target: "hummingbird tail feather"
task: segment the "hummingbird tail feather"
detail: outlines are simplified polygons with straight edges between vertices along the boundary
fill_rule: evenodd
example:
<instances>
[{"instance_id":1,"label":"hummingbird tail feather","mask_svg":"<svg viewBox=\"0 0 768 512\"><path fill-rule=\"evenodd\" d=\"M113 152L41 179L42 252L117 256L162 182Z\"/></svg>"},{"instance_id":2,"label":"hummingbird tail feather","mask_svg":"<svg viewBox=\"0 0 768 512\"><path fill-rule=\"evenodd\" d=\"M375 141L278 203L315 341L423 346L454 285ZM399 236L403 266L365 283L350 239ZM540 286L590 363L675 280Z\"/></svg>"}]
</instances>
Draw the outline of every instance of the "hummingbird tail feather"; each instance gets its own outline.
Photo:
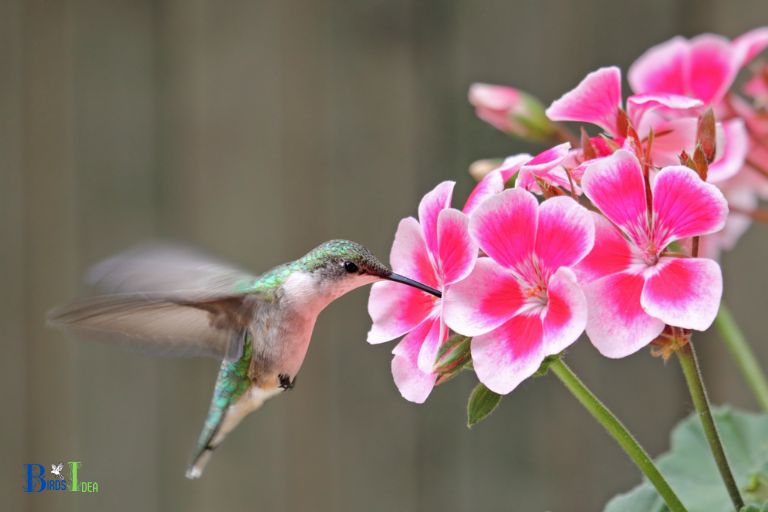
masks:
<instances>
[{"instance_id":1,"label":"hummingbird tail feather","mask_svg":"<svg viewBox=\"0 0 768 512\"><path fill-rule=\"evenodd\" d=\"M200 477L213 452L231 431L241 422L244 417L258 409L267 399L284 390L280 388L265 390L252 385L248 390L237 397L235 401L221 407L223 400L217 400L218 394L214 395L208 417L201 433L193 459L186 472L186 478L193 479Z\"/></svg>"},{"instance_id":2,"label":"hummingbird tail feather","mask_svg":"<svg viewBox=\"0 0 768 512\"><path fill-rule=\"evenodd\" d=\"M186 478L191 479L196 479L201 477L204 469L210 458L213 452L213 448L207 448L203 450L189 466L185 474Z\"/></svg>"}]
</instances>

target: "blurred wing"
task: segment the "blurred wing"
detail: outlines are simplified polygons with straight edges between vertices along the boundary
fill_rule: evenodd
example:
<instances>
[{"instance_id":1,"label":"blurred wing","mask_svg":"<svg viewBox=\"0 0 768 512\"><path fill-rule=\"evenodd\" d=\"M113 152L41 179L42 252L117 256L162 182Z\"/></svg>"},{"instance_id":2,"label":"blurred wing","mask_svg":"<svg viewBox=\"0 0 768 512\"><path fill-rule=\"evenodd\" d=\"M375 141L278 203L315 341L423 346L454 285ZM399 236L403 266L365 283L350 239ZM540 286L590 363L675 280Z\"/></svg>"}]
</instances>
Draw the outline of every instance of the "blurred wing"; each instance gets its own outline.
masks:
<instances>
[{"instance_id":1,"label":"blurred wing","mask_svg":"<svg viewBox=\"0 0 768 512\"><path fill-rule=\"evenodd\" d=\"M51 311L48 317L49 323L79 337L120 346L128 350L156 356L183 357L206 356L238 360L242 352L243 335L261 301L253 295L245 295L184 300L177 296L163 296L155 294L129 293L103 296L77 301Z\"/></svg>"},{"instance_id":2,"label":"blurred wing","mask_svg":"<svg viewBox=\"0 0 768 512\"><path fill-rule=\"evenodd\" d=\"M115 256L93 266L87 276L88 282L106 293L127 293L184 292L185 295L200 294L207 296L216 295L230 295L236 292L237 285L255 279L251 274L190 249L170 244L155 243L143 245Z\"/></svg>"}]
</instances>

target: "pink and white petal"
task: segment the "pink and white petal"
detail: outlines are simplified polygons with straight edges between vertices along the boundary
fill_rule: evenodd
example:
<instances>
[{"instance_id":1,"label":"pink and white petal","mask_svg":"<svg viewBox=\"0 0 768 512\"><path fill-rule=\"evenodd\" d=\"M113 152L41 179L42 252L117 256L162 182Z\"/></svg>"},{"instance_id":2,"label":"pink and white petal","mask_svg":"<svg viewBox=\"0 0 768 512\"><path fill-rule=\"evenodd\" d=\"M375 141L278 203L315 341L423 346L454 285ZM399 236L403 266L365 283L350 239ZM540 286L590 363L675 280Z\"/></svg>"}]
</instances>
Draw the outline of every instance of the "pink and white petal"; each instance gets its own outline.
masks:
<instances>
[{"instance_id":1,"label":"pink and white petal","mask_svg":"<svg viewBox=\"0 0 768 512\"><path fill-rule=\"evenodd\" d=\"M655 93L668 93L680 95L687 95L686 80L688 55L689 51L688 43L683 37L676 37L649 49L631 65L628 74L628 80L633 91L638 94Z\"/></svg>"},{"instance_id":2,"label":"pink and white petal","mask_svg":"<svg viewBox=\"0 0 768 512\"><path fill-rule=\"evenodd\" d=\"M559 121L578 121L594 124L601 127L608 133L612 135L618 135L618 115L621 104L621 73L619 68L612 66L599 69L588 74L576 87L553 102L544 113L552 120Z\"/></svg>"},{"instance_id":3,"label":"pink and white petal","mask_svg":"<svg viewBox=\"0 0 768 512\"><path fill-rule=\"evenodd\" d=\"M478 253L478 246L469 233L469 218L463 213L451 207L440 212L438 219L438 265L442 274L443 287L461 280L468 276L474 266Z\"/></svg>"},{"instance_id":4,"label":"pink and white petal","mask_svg":"<svg viewBox=\"0 0 768 512\"><path fill-rule=\"evenodd\" d=\"M547 290L548 298L548 303L546 312L542 320L543 326L543 341L545 355L553 355L561 352L577 340L586 328L588 313L587 301L574 273L571 269L560 267L549 281Z\"/></svg>"},{"instance_id":5,"label":"pink and white petal","mask_svg":"<svg viewBox=\"0 0 768 512\"><path fill-rule=\"evenodd\" d=\"M527 168L537 173L544 172L553 168L561 164L564 159L568 156L571 147L570 143L567 142L548 149L538 154L523 165L524 168Z\"/></svg>"},{"instance_id":6,"label":"pink and white petal","mask_svg":"<svg viewBox=\"0 0 768 512\"><path fill-rule=\"evenodd\" d=\"M496 168L483 177L477 184L469 196L463 209L464 214L469 215L487 198L503 191L505 187L505 183L500 170Z\"/></svg>"},{"instance_id":7,"label":"pink and white petal","mask_svg":"<svg viewBox=\"0 0 768 512\"><path fill-rule=\"evenodd\" d=\"M434 324L434 320L430 319L424 322L397 344L393 351L394 356L391 363L391 368L395 384L403 397L408 400L417 403L423 403L431 392L436 380L436 375L430 372L424 372L419 369L417 362L423 340L427 337Z\"/></svg>"},{"instance_id":8,"label":"pink and white petal","mask_svg":"<svg viewBox=\"0 0 768 512\"><path fill-rule=\"evenodd\" d=\"M591 250L594 244L595 236L594 221L589 211L569 196L559 196L545 200L539 207L538 225L534 252L541 268L551 273L555 272L559 267L569 267L574 265L584 258Z\"/></svg>"},{"instance_id":9,"label":"pink and white petal","mask_svg":"<svg viewBox=\"0 0 768 512\"><path fill-rule=\"evenodd\" d=\"M474 212L470 219L470 232L481 248L486 254L503 266L511 268L524 261L533 253L537 220L537 202L534 196L527 191L516 189L508 189L484 201Z\"/></svg>"},{"instance_id":10,"label":"pink and white petal","mask_svg":"<svg viewBox=\"0 0 768 512\"><path fill-rule=\"evenodd\" d=\"M440 347L448 337L448 329L445 324L438 315L433 321L429 331L423 341L418 354L417 365L420 370L425 373L432 373Z\"/></svg>"},{"instance_id":11,"label":"pink and white petal","mask_svg":"<svg viewBox=\"0 0 768 512\"><path fill-rule=\"evenodd\" d=\"M590 282L615 273L621 272L629 268L633 261L632 254L632 249L628 241L617 228L612 225L606 218L596 213L592 213L595 232L593 250L575 266L574 270L581 281Z\"/></svg>"},{"instance_id":12,"label":"pink and white petal","mask_svg":"<svg viewBox=\"0 0 768 512\"><path fill-rule=\"evenodd\" d=\"M667 121L665 120L655 123L651 126L654 132L654 138L651 150L651 158L655 166L659 167L667 165L674 165L680 162L680 154L684 149L690 156L695 148L698 125L698 119L694 117L686 117Z\"/></svg>"},{"instance_id":13,"label":"pink and white petal","mask_svg":"<svg viewBox=\"0 0 768 512\"><path fill-rule=\"evenodd\" d=\"M672 241L716 232L723 228L728 211L727 202L722 193L716 186L705 182L692 170L687 167L678 165L663 168L656 176L652 185L653 193L653 208L654 240L658 248L662 248Z\"/></svg>"},{"instance_id":14,"label":"pink and white petal","mask_svg":"<svg viewBox=\"0 0 768 512\"><path fill-rule=\"evenodd\" d=\"M402 275L416 280L434 288L438 287L436 272L427 250L421 226L415 218L410 217L400 220L390 254L390 260L393 271Z\"/></svg>"},{"instance_id":15,"label":"pink and white petal","mask_svg":"<svg viewBox=\"0 0 768 512\"><path fill-rule=\"evenodd\" d=\"M611 358L619 358L627 356L643 348L656 338L664 330L665 322L650 315L642 308L640 299L645 281L641 274L622 272L591 282L583 288L588 304L588 316L586 332L593 345L605 356Z\"/></svg>"},{"instance_id":16,"label":"pink and white petal","mask_svg":"<svg viewBox=\"0 0 768 512\"><path fill-rule=\"evenodd\" d=\"M420 202L418 209L419 222L421 226L428 251L432 256L436 255L438 251L437 232L437 222L439 213L450 206L455 182L451 181L444 181L436 186L433 190L427 193Z\"/></svg>"},{"instance_id":17,"label":"pink and white petal","mask_svg":"<svg viewBox=\"0 0 768 512\"><path fill-rule=\"evenodd\" d=\"M719 183L737 174L743 167L748 152L749 138L744 123L741 119L736 118L722 123L723 140L721 145L718 140L717 156L714 162L709 166L707 176L707 181L713 183Z\"/></svg>"},{"instance_id":18,"label":"pink and white petal","mask_svg":"<svg viewBox=\"0 0 768 512\"><path fill-rule=\"evenodd\" d=\"M622 149L607 157L596 160L587 168L582 179L582 188L591 201L599 208L608 219L629 233L635 233L646 224L647 206L645 192L645 186L639 161L632 153Z\"/></svg>"},{"instance_id":19,"label":"pink and white petal","mask_svg":"<svg viewBox=\"0 0 768 512\"><path fill-rule=\"evenodd\" d=\"M514 316L524 303L523 292L518 280L508 271L490 258L484 257L478 259L473 271L466 279L448 287L443 298L443 311L445 321L449 327L458 333L468 336L482 334L496 328Z\"/></svg>"},{"instance_id":20,"label":"pink and white petal","mask_svg":"<svg viewBox=\"0 0 768 512\"><path fill-rule=\"evenodd\" d=\"M627 113L632 124L638 131L638 133L644 133L640 128L644 115L649 112L658 110L658 111L669 114L689 114L692 109L696 109L703 106L703 102L699 99L681 95L665 93L659 93L657 94L642 94L630 96L627 101Z\"/></svg>"},{"instance_id":21,"label":"pink and white petal","mask_svg":"<svg viewBox=\"0 0 768 512\"><path fill-rule=\"evenodd\" d=\"M743 59L735 55L730 41L726 38L712 34L703 34L690 40L689 49L689 63L687 87L688 93L708 104L715 104L719 102L730 87L741 65Z\"/></svg>"},{"instance_id":22,"label":"pink and white petal","mask_svg":"<svg viewBox=\"0 0 768 512\"><path fill-rule=\"evenodd\" d=\"M532 159L531 155L524 153L508 156L498 168L499 171L502 177L502 181L506 184L511 178L517 174L521 167Z\"/></svg>"},{"instance_id":23,"label":"pink and white petal","mask_svg":"<svg viewBox=\"0 0 768 512\"><path fill-rule=\"evenodd\" d=\"M768 27L759 27L743 34L735 39L732 43L735 49L735 53L740 59L739 65L744 66L765 49L768 45Z\"/></svg>"},{"instance_id":24,"label":"pink and white petal","mask_svg":"<svg viewBox=\"0 0 768 512\"><path fill-rule=\"evenodd\" d=\"M704 331L711 325L718 312L723 287L720 267L715 261L704 258L681 258L663 257L649 272L641 297L641 304L647 313L673 326Z\"/></svg>"},{"instance_id":25,"label":"pink and white petal","mask_svg":"<svg viewBox=\"0 0 768 512\"><path fill-rule=\"evenodd\" d=\"M551 183L550 174L554 169L559 168L562 162L569 156L570 148L570 143L564 143L549 149L539 154L520 167L517 179L515 183L515 188L519 188L537 193L541 193L540 187L536 181L536 177L540 177L546 181Z\"/></svg>"},{"instance_id":26,"label":"pink and white petal","mask_svg":"<svg viewBox=\"0 0 768 512\"><path fill-rule=\"evenodd\" d=\"M369 296L368 311L373 323L366 340L372 344L382 343L398 337L412 330L427 318L433 316L437 301L435 297L414 288L390 281L381 281L373 285Z\"/></svg>"},{"instance_id":27,"label":"pink and white petal","mask_svg":"<svg viewBox=\"0 0 768 512\"><path fill-rule=\"evenodd\" d=\"M471 351L474 368L480 382L496 393L507 394L517 387L521 382L535 373L539 368L545 356L542 343L543 331L541 320L538 315L517 315L498 328L486 334L474 337L471 343Z\"/></svg>"}]
</instances>

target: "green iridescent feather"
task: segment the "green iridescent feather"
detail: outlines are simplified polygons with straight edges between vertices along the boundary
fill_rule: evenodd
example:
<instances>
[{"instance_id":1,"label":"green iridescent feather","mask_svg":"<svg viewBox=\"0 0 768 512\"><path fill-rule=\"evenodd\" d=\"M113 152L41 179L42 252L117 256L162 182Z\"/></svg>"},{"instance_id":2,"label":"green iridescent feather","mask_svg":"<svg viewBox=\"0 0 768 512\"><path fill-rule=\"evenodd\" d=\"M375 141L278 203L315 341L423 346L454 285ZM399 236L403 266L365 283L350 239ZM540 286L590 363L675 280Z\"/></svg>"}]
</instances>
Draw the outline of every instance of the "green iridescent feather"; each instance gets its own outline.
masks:
<instances>
[{"instance_id":1,"label":"green iridescent feather","mask_svg":"<svg viewBox=\"0 0 768 512\"><path fill-rule=\"evenodd\" d=\"M230 361L224 360L221 365L207 417L196 447L195 459L203 452L212 440L223 420L228 407L237 401L249 387L250 383L248 372L252 355L252 338L250 332L246 332L244 340L242 356L236 361Z\"/></svg>"}]
</instances>

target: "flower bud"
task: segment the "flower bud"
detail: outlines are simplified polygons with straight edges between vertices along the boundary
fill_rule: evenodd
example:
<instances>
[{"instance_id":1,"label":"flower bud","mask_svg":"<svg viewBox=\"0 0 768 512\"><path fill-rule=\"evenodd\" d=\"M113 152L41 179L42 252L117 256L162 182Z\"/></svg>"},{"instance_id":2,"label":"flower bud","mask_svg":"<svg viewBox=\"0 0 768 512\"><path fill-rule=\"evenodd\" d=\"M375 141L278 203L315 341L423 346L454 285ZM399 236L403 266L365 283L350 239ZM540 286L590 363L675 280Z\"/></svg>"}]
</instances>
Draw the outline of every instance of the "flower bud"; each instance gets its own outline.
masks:
<instances>
[{"instance_id":1,"label":"flower bud","mask_svg":"<svg viewBox=\"0 0 768 512\"><path fill-rule=\"evenodd\" d=\"M464 365L471 360L470 347L471 338L459 335L453 335L440 347L434 367L434 371L438 376L437 384L440 384L450 379L463 369Z\"/></svg>"},{"instance_id":2,"label":"flower bud","mask_svg":"<svg viewBox=\"0 0 768 512\"><path fill-rule=\"evenodd\" d=\"M546 140L554 137L556 132L555 127L545 114L543 105L534 97L515 88L485 84L475 83L469 88L469 101L476 109L476 114L479 118L505 133L526 139L539 140Z\"/></svg>"},{"instance_id":3,"label":"flower bud","mask_svg":"<svg viewBox=\"0 0 768 512\"><path fill-rule=\"evenodd\" d=\"M699 119L697 129L697 142L701 148L708 163L714 162L716 151L716 124L713 111L710 107Z\"/></svg>"},{"instance_id":4,"label":"flower bud","mask_svg":"<svg viewBox=\"0 0 768 512\"><path fill-rule=\"evenodd\" d=\"M482 159L474 162L469 166L469 173L473 179L474 179L478 182L482 180L485 176L502 164L503 160L501 159Z\"/></svg>"}]
</instances>

